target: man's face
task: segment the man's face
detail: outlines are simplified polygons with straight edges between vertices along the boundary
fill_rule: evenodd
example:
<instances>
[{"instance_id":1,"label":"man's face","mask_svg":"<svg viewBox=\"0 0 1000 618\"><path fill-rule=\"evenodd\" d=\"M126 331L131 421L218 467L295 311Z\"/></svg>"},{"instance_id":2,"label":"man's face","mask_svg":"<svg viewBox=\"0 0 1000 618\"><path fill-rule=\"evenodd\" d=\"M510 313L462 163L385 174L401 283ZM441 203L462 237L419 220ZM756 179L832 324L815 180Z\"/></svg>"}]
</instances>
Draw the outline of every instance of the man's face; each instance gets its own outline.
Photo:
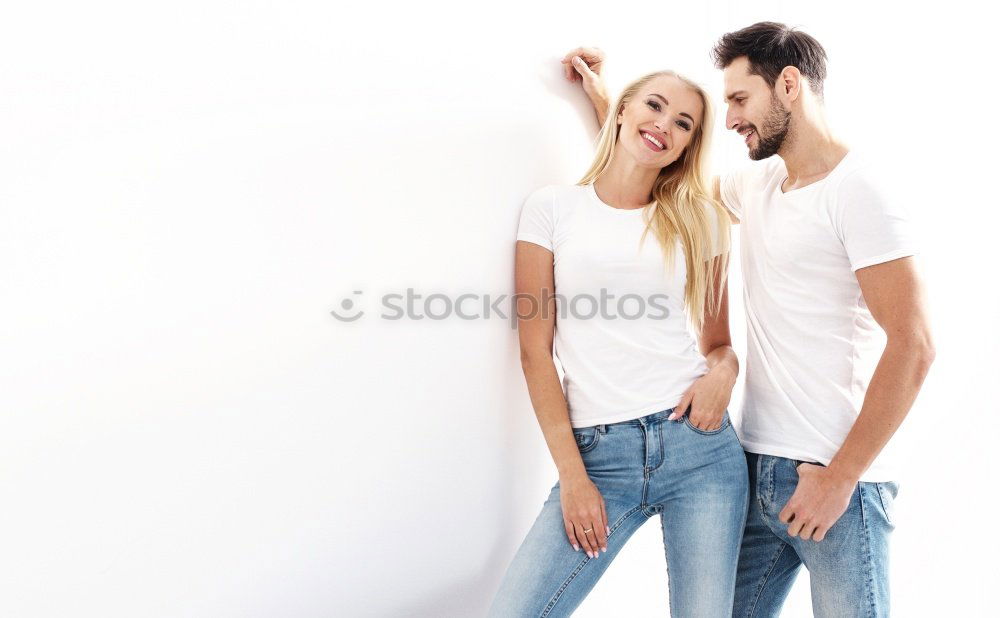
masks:
<instances>
[{"instance_id":1,"label":"man's face","mask_svg":"<svg viewBox=\"0 0 1000 618\"><path fill-rule=\"evenodd\" d=\"M724 69L724 83L727 108L726 126L742 135L747 146L749 157L753 160L765 159L777 153L781 147L788 133L791 114L778 98L773 87L762 76L749 74L749 60L745 57L739 57Z\"/></svg>"}]
</instances>

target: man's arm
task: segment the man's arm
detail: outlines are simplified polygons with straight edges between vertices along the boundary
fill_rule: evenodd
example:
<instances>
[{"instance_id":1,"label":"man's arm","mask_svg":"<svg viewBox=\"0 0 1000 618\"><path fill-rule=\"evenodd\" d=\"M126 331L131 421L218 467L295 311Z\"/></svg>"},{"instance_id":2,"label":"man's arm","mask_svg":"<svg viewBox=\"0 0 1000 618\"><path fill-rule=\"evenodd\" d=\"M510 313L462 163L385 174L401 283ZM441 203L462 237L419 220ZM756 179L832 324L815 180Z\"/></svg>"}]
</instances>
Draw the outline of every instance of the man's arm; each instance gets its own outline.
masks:
<instances>
[{"instance_id":1,"label":"man's arm","mask_svg":"<svg viewBox=\"0 0 1000 618\"><path fill-rule=\"evenodd\" d=\"M866 303L875 319L887 334L887 343L870 382L860 413L841 447L826 468L802 463L798 469L800 477L796 491L779 515L781 522L790 523L789 535L820 541L845 511L858 480L894 434L909 411L935 357L922 284L911 256L859 269L855 273Z\"/></svg>"},{"instance_id":2,"label":"man's arm","mask_svg":"<svg viewBox=\"0 0 1000 618\"><path fill-rule=\"evenodd\" d=\"M860 414L840 449L828 467L831 473L856 482L890 439L908 413L935 357L922 285L912 256L856 270L856 275L866 303L875 319L887 334L887 344L870 382Z\"/></svg>"},{"instance_id":3,"label":"man's arm","mask_svg":"<svg viewBox=\"0 0 1000 618\"><path fill-rule=\"evenodd\" d=\"M723 205L730 218L732 224L737 225L740 223L740 219L727 207L726 208L721 193L721 181L720 176L714 175L712 178L712 189L713 197L718 203Z\"/></svg>"}]
</instances>

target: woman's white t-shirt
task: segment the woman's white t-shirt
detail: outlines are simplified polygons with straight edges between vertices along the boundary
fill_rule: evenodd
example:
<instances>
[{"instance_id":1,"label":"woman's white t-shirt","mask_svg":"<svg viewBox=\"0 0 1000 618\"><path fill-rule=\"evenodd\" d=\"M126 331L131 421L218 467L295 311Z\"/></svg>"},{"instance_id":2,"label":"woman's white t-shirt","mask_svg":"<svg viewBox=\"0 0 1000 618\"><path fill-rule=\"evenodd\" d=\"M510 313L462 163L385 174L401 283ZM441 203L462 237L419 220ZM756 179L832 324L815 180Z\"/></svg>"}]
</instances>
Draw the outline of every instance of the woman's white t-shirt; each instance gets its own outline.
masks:
<instances>
[{"instance_id":1,"label":"woman's white t-shirt","mask_svg":"<svg viewBox=\"0 0 1000 618\"><path fill-rule=\"evenodd\" d=\"M653 208L621 209L610 206L598 198L592 183L587 185L550 185L537 190L527 198L521 213L516 239L540 245L553 253L557 315L553 351L564 369L563 387L573 428L633 419L676 406L691 384L708 370L689 327L683 304L686 274L684 254L678 241L671 272L667 272L659 242L651 229L640 248L640 239L646 226L644 214Z\"/></svg>"}]
</instances>

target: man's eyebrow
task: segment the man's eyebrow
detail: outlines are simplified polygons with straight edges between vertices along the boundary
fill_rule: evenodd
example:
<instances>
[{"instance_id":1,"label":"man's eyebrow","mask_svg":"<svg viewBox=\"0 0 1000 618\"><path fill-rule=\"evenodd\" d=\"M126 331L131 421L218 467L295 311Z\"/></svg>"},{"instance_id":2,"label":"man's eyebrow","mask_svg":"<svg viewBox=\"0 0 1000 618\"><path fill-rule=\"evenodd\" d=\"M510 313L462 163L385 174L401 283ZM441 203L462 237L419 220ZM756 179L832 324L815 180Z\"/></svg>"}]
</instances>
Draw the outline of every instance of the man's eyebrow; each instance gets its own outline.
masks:
<instances>
[{"instance_id":1,"label":"man's eyebrow","mask_svg":"<svg viewBox=\"0 0 1000 618\"><path fill-rule=\"evenodd\" d=\"M741 94L746 94L746 91L740 90L739 90L730 94L725 97L725 100L730 100Z\"/></svg>"},{"instance_id":2,"label":"man's eyebrow","mask_svg":"<svg viewBox=\"0 0 1000 618\"><path fill-rule=\"evenodd\" d=\"M669 105L669 102L662 96L656 93L651 93L650 97L651 96L656 97L662 100L664 104ZM693 117L689 114L685 112L680 112L679 115L689 118L693 123L694 121Z\"/></svg>"}]
</instances>

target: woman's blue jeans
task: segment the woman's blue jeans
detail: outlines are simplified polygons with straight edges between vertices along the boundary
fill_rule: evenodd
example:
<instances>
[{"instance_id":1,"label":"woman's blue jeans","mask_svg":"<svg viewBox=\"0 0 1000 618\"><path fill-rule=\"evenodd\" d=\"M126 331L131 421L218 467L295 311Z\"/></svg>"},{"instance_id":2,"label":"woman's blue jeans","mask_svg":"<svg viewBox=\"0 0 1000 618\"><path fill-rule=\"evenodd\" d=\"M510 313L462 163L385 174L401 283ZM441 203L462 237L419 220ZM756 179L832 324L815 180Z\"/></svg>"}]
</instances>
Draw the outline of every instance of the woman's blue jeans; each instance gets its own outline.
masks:
<instances>
[{"instance_id":1,"label":"woman's blue jeans","mask_svg":"<svg viewBox=\"0 0 1000 618\"><path fill-rule=\"evenodd\" d=\"M573 429L586 470L603 496L611 532L607 539L607 552L594 559L572 548L564 529L559 482L553 486L536 519L505 574L488 615L518 618L568 616L577 608L633 533L654 514L660 515L668 573L670 610L673 617L728 618L732 615L738 558L748 505L748 475L746 457L726 412L720 429L706 432L696 429L687 419L667 420L672 408L633 420Z\"/></svg>"}]
</instances>

